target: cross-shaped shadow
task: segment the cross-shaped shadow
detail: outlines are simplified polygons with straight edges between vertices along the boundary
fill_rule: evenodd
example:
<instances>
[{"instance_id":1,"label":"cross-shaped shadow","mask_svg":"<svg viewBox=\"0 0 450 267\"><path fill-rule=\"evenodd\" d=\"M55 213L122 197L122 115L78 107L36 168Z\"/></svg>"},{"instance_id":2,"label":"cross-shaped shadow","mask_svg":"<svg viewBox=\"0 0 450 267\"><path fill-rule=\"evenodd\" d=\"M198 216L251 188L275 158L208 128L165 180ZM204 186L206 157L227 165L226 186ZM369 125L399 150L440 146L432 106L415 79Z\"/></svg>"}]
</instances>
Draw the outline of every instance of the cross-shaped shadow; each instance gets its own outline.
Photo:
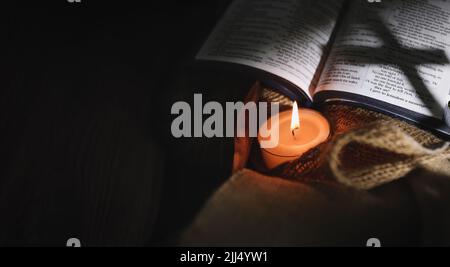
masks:
<instances>
[{"instance_id":1,"label":"cross-shaped shadow","mask_svg":"<svg viewBox=\"0 0 450 267\"><path fill-rule=\"evenodd\" d=\"M358 63L367 64L392 65L399 68L407 78L415 90L415 92L434 116L439 118L443 114L439 111L442 108L437 100L431 93L422 77L419 74L417 67L424 64L435 64L442 65L450 63L446 55L445 51L434 49L413 49L402 45L401 43L386 25L383 20L379 15L375 15L373 29L384 42L383 46L379 48L374 48L355 46L346 46L352 53L366 55L372 55L369 57L365 56L357 60Z\"/></svg>"}]
</instances>

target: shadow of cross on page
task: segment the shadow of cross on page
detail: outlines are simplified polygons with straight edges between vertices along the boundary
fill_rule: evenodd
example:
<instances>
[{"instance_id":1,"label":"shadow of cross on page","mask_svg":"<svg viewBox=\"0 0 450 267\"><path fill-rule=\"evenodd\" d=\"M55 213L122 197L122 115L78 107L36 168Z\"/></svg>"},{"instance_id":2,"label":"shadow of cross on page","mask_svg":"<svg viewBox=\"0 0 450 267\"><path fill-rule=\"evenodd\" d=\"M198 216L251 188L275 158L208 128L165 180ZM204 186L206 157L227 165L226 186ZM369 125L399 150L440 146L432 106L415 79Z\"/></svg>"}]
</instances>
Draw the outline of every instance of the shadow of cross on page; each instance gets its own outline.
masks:
<instances>
[{"instance_id":1,"label":"shadow of cross on page","mask_svg":"<svg viewBox=\"0 0 450 267\"><path fill-rule=\"evenodd\" d=\"M391 65L399 68L411 84L417 95L435 117L442 118L442 114L438 108L442 108L437 100L430 91L422 77L420 75L417 67L424 64L431 64L444 65L450 63L445 51L436 49L416 49L403 46L387 26L379 15L374 15L374 19L372 26L374 31L384 43L381 48L365 47L351 45L345 46L352 54L363 55L371 55L368 57L361 57L357 59L357 63L377 65Z\"/></svg>"}]
</instances>

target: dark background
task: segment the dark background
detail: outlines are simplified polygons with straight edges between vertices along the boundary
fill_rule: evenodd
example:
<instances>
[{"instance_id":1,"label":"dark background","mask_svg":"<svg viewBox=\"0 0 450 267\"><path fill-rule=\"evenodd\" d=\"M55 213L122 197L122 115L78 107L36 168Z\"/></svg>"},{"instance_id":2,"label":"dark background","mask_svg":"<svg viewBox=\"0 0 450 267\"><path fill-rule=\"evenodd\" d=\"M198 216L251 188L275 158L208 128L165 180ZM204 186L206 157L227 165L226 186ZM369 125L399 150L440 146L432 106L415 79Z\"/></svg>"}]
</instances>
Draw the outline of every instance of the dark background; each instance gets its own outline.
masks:
<instances>
[{"instance_id":1,"label":"dark background","mask_svg":"<svg viewBox=\"0 0 450 267\"><path fill-rule=\"evenodd\" d=\"M175 245L177 235L191 220L206 198L228 177L232 153L232 140L173 140L170 135L170 105L177 100L190 101L194 92L205 90L206 97L219 101L239 98L250 81L243 82L233 90L217 91L202 82L206 76L222 87L231 81L213 70L199 71L194 67L193 56L230 1L147 1L139 3L83 0L79 3L72 3L62 0L51 3L38 1L2 5L3 40L0 88L0 245L32 246L37 245L65 246L66 240L73 237L81 239L83 245Z\"/></svg>"}]
</instances>

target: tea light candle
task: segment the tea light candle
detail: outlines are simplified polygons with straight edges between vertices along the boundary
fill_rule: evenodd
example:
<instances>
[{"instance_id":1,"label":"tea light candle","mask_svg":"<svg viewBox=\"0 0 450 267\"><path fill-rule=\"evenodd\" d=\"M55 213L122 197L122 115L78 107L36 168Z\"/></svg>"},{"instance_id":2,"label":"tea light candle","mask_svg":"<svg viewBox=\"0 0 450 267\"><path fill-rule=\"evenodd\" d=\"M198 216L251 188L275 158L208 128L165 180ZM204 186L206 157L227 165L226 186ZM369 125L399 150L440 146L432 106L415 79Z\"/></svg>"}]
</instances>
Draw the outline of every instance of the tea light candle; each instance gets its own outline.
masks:
<instances>
[{"instance_id":1,"label":"tea light candle","mask_svg":"<svg viewBox=\"0 0 450 267\"><path fill-rule=\"evenodd\" d=\"M278 145L273 148L262 148L262 157L268 169L273 169L287 162L289 162L299 158L306 152L327 140L330 134L330 126L326 118L316 111L311 109L298 109L297 103L295 101L292 111L287 111L280 113L278 121L279 123L279 136ZM268 130L269 134L271 130L271 124L272 118L270 118L260 127ZM257 137L259 142L270 140L270 136L266 138L261 136L261 129Z\"/></svg>"}]
</instances>

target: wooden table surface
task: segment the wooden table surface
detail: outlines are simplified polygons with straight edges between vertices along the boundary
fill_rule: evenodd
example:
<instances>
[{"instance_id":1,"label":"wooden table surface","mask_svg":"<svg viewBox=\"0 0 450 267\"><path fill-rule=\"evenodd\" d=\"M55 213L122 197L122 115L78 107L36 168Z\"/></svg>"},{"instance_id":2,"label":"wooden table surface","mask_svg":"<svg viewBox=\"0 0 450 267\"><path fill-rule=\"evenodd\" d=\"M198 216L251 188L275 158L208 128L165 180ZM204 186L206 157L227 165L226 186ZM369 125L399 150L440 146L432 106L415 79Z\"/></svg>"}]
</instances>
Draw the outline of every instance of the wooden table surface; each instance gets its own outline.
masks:
<instances>
[{"instance_id":1,"label":"wooden table surface","mask_svg":"<svg viewBox=\"0 0 450 267\"><path fill-rule=\"evenodd\" d=\"M2 57L2 75L0 86L0 245L49 245L64 246L69 238L79 238L84 245L139 245L160 244L176 234L192 217L207 197L229 174L230 140L202 141L175 141L170 138L170 105L175 98L186 98L193 94L191 86L172 82L178 73L185 71L179 62L190 59L193 52L214 24L228 1L165 1L161 3L146 2L147 6L106 5L91 3L71 4L62 2L54 5L40 3L32 6L16 5L7 8L4 16L6 28L6 59ZM225 91L220 95L233 95ZM206 175L212 171L218 175Z\"/></svg>"}]
</instances>

